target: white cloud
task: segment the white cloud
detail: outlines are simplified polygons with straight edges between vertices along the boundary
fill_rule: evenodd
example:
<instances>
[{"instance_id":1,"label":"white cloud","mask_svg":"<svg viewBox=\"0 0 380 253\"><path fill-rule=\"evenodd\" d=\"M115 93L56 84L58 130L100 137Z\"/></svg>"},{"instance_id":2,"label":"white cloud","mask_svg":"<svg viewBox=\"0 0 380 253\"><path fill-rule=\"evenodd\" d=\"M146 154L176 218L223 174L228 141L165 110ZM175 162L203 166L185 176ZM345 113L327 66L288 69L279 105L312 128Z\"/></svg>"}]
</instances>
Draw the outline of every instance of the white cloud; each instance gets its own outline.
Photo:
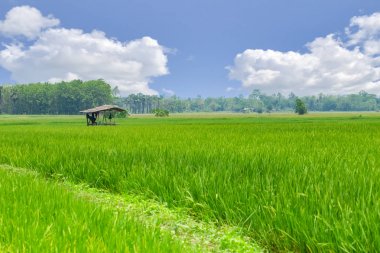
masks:
<instances>
[{"instance_id":1,"label":"white cloud","mask_svg":"<svg viewBox=\"0 0 380 253\"><path fill-rule=\"evenodd\" d=\"M29 39L34 39L40 34L42 30L59 25L59 20L51 16L44 17L38 9L28 6L19 6L12 9L7 13L4 21L0 21L0 33L10 37L17 36L24 36Z\"/></svg>"},{"instance_id":2,"label":"white cloud","mask_svg":"<svg viewBox=\"0 0 380 253\"><path fill-rule=\"evenodd\" d=\"M227 87L226 90L226 92L231 92L235 91L235 88L231 87Z\"/></svg>"},{"instance_id":3,"label":"white cloud","mask_svg":"<svg viewBox=\"0 0 380 253\"><path fill-rule=\"evenodd\" d=\"M122 95L133 93L158 94L155 90L148 88L152 78L168 74L166 49L155 40L149 37L145 37L128 42L121 42L115 39L107 38L104 32L95 30L90 33L86 33L79 29L51 28L40 32L30 46L24 46L20 41L16 44L6 45L4 49L0 51L0 66L11 72L13 80L23 83L45 81L54 82L65 80L82 79L80 80L104 79L114 87L117 85Z\"/></svg>"},{"instance_id":4,"label":"white cloud","mask_svg":"<svg viewBox=\"0 0 380 253\"><path fill-rule=\"evenodd\" d=\"M167 96L171 96L175 95L175 92L173 90L164 88L162 90L163 94Z\"/></svg>"},{"instance_id":5,"label":"white cloud","mask_svg":"<svg viewBox=\"0 0 380 253\"><path fill-rule=\"evenodd\" d=\"M283 52L271 50L248 49L236 56L233 67L228 67L230 78L241 81L243 87L249 89L260 89L268 93L279 92L288 93L292 91L299 95L307 95L320 93L339 94L353 93L363 90L380 94L380 82L376 81L380 79L380 59L375 56L380 53L380 41L378 36L380 32L380 13L376 13L371 16L352 17L350 27L346 28L347 42L343 42L342 39L332 34L318 38L306 45L309 52L304 53L294 52Z\"/></svg>"},{"instance_id":6,"label":"white cloud","mask_svg":"<svg viewBox=\"0 0 380 253\"><path fill-rule=\"evenodd\" d=\"M346 29L346 33L349 39L347 45L353 46L352 45L360 47L367 55L375 56L380 54L380 13L375 13L369 16L367 15L364 16L354 17L351 19L350 26Z\"/></svg>"},{"instance_id":7,"label":"white cloud","mask_svg":"<svg viewBox=\"0 0 380 253\"><path fill-rule=\"evenodd\" d=\"M366 15L362 16L356 16L352 18L351 19L350 24L348 28L346 28L346 33L349 37L350 39L349 44L355 45L361 42L375 39L377 40L379 39L380 29L380 13L375 13L369 16Z\"/></svg>"}]
</instances>

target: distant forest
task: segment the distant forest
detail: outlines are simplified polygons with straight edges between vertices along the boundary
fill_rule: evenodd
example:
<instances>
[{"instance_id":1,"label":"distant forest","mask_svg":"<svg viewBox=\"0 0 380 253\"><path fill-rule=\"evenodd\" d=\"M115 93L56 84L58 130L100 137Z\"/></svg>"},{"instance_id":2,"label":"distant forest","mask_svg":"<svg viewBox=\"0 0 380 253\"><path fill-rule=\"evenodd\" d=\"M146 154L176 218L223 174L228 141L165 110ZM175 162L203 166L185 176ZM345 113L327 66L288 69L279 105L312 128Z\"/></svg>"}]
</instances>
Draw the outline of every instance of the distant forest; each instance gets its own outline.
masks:
<instances>
[{"instance_id":1,"label":"distant forest","mask_svg":"<svg viewBox=\"0 0 380 253\"><path fill-rule=\"evenodd\" d=\"M170 112L216 112L220 111L241 112L254 112L258 113L269 112L294 111L296 96L293 92L287 96L280 93L270 95L262 94L259 90L255 90L247 97L241 96L228 98L223 97L213 98L203 98L199 96L195 98L189 98L185 99L175 96L167 97L151 96L140 94L133 94L126 97L115 98L115 103L127 109L132 113L149 113L156 108L164 109ZM380 99L374 94L370 94L364 91L362 91L357 94L345 95L328 95L320 94L316 96L309 96L299 97L305 104L309 111L377 111L380 107Z\"/></svg>"},{"instance_id":2,"label":"distant forest","mask_svg":"<svg viewBox=\"0 0 380 253\"><path fill-rule=\"evenodd\" d=\"M78 114L80 110L105 104L109 104L113 102L111 87L104 80L96 80L83 82L78 80L67 82L62 82L54 84L44 83L35 83L24 85L18 85L0 86L0 112L7 114Z\"/></svg>"},{"instance_id":3,"label":"distant forest","mask_svg":"<svg viewBox=\"0 0 380 253\"><path fill-rule=\"evenodd\" d=\"M132 94L126 97L119 97L117 88L111 89L110 85L103 80L83 81L75 80L68 82L62 82L54 84L44 83L36 83L21 85L16 85L0 86L0 113L7 114L77 114L81 110L105 104L116 104L127 109L131 113L136 114L151 113L155 109L160 109L167 110L172 113L181 112L215 112L222 111L255 113L270 112L293 111L297 96L292 93L286 96L280 93L269 95L262 93L258 90L253 90L249 96L227 97L210 98L212 97L203 98L199 96L195 98L181 98L177 96L166 97L160 96L152 96L140 94ZM321 94L313 96L307 96L299 97L305 104L309 111L378 111L380 108L380 98L373 94L362 91L357 94L343 95L329 95Z\"/></svg>"}]
</instances>

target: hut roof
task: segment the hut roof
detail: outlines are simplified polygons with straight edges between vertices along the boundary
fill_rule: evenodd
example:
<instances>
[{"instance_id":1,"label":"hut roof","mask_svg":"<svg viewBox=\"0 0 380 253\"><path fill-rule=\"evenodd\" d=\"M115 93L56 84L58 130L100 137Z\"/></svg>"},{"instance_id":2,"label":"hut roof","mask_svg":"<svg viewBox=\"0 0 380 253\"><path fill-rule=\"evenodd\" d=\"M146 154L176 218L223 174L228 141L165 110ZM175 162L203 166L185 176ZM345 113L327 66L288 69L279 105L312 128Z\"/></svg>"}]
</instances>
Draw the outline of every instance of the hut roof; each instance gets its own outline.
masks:
<instances>
[{"instance_id":1,"label":"hut roof","mask_svg":"<svg viewBox=\"0 0 380 253\"><path fill-rule=\"evenodd\" d=\"M121 112L126 110L115 105L103 105L101 106L100 106L88 109L79 112L84 113L92 113L106 111L117 111Z\"/></svg>"}]
</instances>

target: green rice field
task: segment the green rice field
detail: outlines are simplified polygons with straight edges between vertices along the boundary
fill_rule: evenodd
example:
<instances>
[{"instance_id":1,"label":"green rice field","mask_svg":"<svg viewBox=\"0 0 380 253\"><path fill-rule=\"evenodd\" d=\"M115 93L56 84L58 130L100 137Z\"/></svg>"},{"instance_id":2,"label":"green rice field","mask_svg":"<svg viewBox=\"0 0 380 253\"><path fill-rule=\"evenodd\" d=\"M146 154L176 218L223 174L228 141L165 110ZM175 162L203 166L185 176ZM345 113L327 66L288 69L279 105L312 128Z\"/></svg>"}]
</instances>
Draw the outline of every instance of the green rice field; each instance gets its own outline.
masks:
<instances>
[{"instance_id":1,"label":"green rice field","mask_svg":"<svg viewBox=\"0 0 380 253\"><path fill-rule=\"evenodd\" d=\"M111 208L104 205L99 205L86 201L82 201L75 196L75 191L70 191L61 185L54 182L45 181L35 175L12 170L0 168L0 252L164 252L192 252L191 248L187 247L172 239L169 233L163 233L157 228L152 227L148 228L122 212L116 212Z\"/></svg>"},{"instance_id":2,"label":"green rice field","mask_svg":"<svg viewBox=\"0 0 380 253\"><path fill-rule=\"evenodd\" d=\"M66 180L74 184L86 184L90 187L106 190L114 194L126 194L139 196L162 203L172 210L185 210L188 216L205 223L237 227L247 240L271 252L285 251L306 252L375 252L380 250L380 165L380 113L352 113L338 114L330 113L299 116L287 114L259 115L201 114L174 115L168 118L134 117L119 120L117 126L86 127L84 116L0 116L0 164L36 171L51 182ZM0 192L10 184L26 185L32 178L8 179L0 173ZM13 229L8 228L7 233L14 233L33 224L19 220L15 213ZM14 249L21 246L14 241L0 235L0 247ZM3 206L0 210L0 221L9 219L10 211ZM127 235L127 231L109 231L116 238ZM47 199L53 200L57 198L53 191L46 191ZM105 214L104 223L112 222L113 214ZM171 251L186 252L179 243ZM46 192L34 183L28 187L38 187L36 195ZM59 204L71 209L74 204L68 201ZM22 193L13 197L15 201L26 197ZM42 206L42 211L50 212L52 207ZM87 214L83 212L82 219L86 220ZM27 192L35 192L30 188L26 188ZM81 210L86 207L74 207Z\"/></svg>"}]
</instances>

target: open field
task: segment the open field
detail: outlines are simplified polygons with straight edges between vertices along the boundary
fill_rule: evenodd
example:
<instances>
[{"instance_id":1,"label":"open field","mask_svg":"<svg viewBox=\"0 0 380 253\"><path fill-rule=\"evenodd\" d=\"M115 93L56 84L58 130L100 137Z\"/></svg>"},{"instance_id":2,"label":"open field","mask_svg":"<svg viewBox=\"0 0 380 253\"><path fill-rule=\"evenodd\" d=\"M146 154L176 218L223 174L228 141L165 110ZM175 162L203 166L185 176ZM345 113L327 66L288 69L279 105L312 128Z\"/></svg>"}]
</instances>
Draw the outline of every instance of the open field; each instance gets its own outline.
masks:
<instances>
[{"instance_id":1,"label":"open field","mask_svg":"<svg viewBox=\"0 0 380 253\"><path fill-rule=\"evenodd\" d=\"M45 181L35 174L0 166L0 252L7 252L166 252L193 251L190 247L185 248L181 243L172 239L169 233L163 233L156 227L145 227L133 218L129 216L124 212L117 212L112 206L95 204L88 201L84 201L77 196L84 193L74 188L69 189L64 185L51 181Z\"/></svg>"},{"instance_id":2,"label":"open field","mask_svg":"<svg viewBox=\"0 0 380 253\"><path fill-rule=\"evenodd\" d=\"M92 252L220 252L240 252L253 253L262 252L261 248L242 233L241 228L226 225L222 226L212 223L199 221L188 215L185 209L171 209L160 202L137 195L121 194L115 194L101 189L91 188L85 184L74 184L61 177L47 179L35 171L0 164L0 232L1 236L0 247L0 252L71 252L75 251Z\"/></svg>"},{"instance_id":3,"label":"open field","mask_svg":"<svg viewBox=\"0 0 380 253\"><path fill-rule=\"evenodd\" d=\"M272 251L292 250L297 251L353 251L376 252L380 247L380 202L380 150L380 115L376 113L340 113L336 114L310 114L303 117L283 114L258 115L174 115L170 118L134 117L119 121L119 126L85 127L84 117L58 116L0 116L0 163L35 170L49 178L65 178L75 183L85 182L91 186L109 190L116 193L136 194L165 203L171 208L180 207L199 220L237 226L253 241Z\"/></svg>"}]
</instances>

